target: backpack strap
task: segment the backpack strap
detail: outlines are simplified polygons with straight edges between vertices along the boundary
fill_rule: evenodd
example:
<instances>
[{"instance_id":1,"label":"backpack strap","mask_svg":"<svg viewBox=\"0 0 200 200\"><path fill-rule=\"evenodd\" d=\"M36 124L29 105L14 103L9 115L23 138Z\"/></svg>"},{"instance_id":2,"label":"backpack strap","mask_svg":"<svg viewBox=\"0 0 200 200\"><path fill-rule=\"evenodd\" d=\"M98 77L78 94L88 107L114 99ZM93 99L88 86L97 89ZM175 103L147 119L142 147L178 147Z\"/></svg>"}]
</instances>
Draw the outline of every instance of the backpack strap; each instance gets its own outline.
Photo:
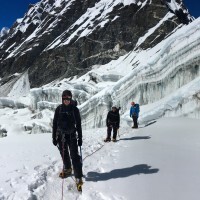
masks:
<instances>
[{"instance_id":1,"label":"backpack strap","mask_svg":"<svg viewBox=\"0 0 200 200\"><path fill-rule=\"evenodd\" d=\"M73 116L75 122L75 126L77 129L77 125L76 118L74 112L74 106L72 106L72 110Z\"/></svg>"}]
</instances>

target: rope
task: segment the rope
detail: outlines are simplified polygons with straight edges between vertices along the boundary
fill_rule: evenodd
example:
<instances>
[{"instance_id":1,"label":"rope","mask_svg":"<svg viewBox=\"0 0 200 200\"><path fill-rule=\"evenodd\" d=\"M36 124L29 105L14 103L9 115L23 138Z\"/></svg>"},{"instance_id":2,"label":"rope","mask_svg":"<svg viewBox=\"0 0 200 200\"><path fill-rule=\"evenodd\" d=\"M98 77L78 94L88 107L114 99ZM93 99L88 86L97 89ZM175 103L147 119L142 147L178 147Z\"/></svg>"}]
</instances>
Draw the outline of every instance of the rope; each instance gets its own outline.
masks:
<instances>
[{"instance_id":1,"label":"rope","mask_svg":"<svg viewBox=\"0 0 200 200\"><path fill-rule=\"evenodd\" d=\"M64 178L64 135L62 138L62 142L63 154L63 171L62 172L63 174L62 174ZM62 198L61 199L63 200L64 188L64 179L63 177L62 184Z\"/></svg>"},{"instance_id":2,"label":"rope","mask_svg":"<svg viewBox=\"0 0 200 200\"><path fill-rule=\"evenodd\" d=\"M76 181L71 175L72 180L76 183Z\"/></svg>"},{"instance_id":3,"label":"rope","mask_svg":"<svg viewBox=\"0 0 200 200\"><path fill-rule=\"evenodd\" d=\"M82 163L86 158L90 157L100 150L106 145L104 144L102 145L96 150L90 154L86 156L82 159ZM63 146L63 171L64 169L64 145ZM63 190L64 180L63 178L62 187L62 200L63 200ZM71 175L72 180L76 183L76 181ZM119 133L119 128L118 131L118 135L120 138ZM82 151L81 153L81 159L82 157ZM81 147L80 150L81 152ZM64 142L62 143L64 144Z\"/></svg>"},{"instance_id":4,"label":"rope","mask_svg":"<svg viewBox=\"0 0 200 200\"><path fill-rule=\"evenodd\" d=\"M105 144L102 145L102 146L90 154L86 156L83 160L83 161L87 158L91 156L95 153L99 151L101 148L102 150L102 148Z\"/></svg>"},{"instance_id":5,"label":"rope","mask_svg":"<svg viewBox=\"0 0 200 200\"><path fill-rule=\"evenodd\" d=\"M82 161L83 161L87 158L91 156L97 152L101 149L102 149L105 144L102 145L102 146L90 154L85 157ZM118 131L118 137L120 138L119 132L119 128ZM122 134L123 135L126 133Z\"/></svg>"},{"instance_id":6,"label":"rope","mask_svg":"<svg viewBox=\"0 0 200 200\"><path fill-rule=\"evenodd\" d=\"M99 148L90 154L85 157L82 161L82 162L87 158L91 156L102 148L105 144L103 145ZM71 175L72 180L76 183L76 181ZM82 153L81 154L82 156Z\"/></svg>"}]
</instances>

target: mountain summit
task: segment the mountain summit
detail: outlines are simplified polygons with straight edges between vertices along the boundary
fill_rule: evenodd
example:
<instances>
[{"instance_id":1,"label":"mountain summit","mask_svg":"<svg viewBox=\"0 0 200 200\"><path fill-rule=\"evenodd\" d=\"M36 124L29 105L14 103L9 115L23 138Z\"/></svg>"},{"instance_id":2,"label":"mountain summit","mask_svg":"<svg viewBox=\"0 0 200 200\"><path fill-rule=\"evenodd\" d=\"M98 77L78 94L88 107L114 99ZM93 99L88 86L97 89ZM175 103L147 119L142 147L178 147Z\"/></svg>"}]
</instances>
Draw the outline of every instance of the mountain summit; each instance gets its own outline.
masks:
<instances>
[{"instance_id":1,"label":"mountain summit","mask_svg":"<svg viewBox=\"0 0 200 200\"><path fill-rule=\"evenodd\" d=\"M29 69L31 87L40 86L61 77L69 77L83 74L89 70L95 65L104 64L123 55L132 50L151 48L162 40L183 24L187 24L193 20L188 11L184 6L182 0L58 0L42 0L34 5L30 5L29 9L22 19L18 19L7 34L0 43L0 77L8 76L16 73L21 73Z\"/></svg>"}]
</instances>

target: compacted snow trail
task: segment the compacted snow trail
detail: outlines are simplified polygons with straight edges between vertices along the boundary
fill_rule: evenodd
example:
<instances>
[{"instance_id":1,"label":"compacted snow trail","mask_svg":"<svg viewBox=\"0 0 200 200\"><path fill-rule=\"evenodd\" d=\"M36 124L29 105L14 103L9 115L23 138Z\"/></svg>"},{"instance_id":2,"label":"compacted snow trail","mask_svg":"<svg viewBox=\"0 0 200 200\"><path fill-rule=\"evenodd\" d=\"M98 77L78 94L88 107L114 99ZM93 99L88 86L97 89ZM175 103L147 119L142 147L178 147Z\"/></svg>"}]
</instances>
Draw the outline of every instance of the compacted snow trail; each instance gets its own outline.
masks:
<instances>
[{"instance_id":1,"label":"compacted snow trail","mask_svg":"<svg viewBox=\"0 0 200 200\"><path fill-rule=\"evenodd\" d=\"M198 188L200 177L196 174L191 174L191 171L198 172L198 168L200 161L198 156L200 152L200 143L194 141L200 137L198 130L198 120L169 118L170 119L163 119L149 126L135 130L130 128L120 128L120 137L116 143L111 142L107 143L102 143L106 130L104 129L97 129L94 131L86 131L83 149L84 157L97 150L98 151L85 159L83 165L83 170L85 175L82 195L77 194L73 181L71 178L65 180L65 195L64 199L113 200L128 200L135 199L139 200L160 199L165 200L186 199L196 199L198 192ZM50 199L54 195L59 195L59 190L61 194L61 181L55 177L53 187L47 188L45 199ZM188 122L191 126L187 126Z\"/></svg>"},{"instance_id":2,"label":"compacted snow trail","mask_svg":"<svg viewBox=\"0 0 200 200\"><path fill-rule=\"evenodd\" d=\"M104 143L103 140L106 136L106 128L94 129L83 131L83 143L82 150L84 159L83 164L84 182L82 196L77 192L74 181L71 177L64 180L64 200L130 200L134 199L139 200L156 200L154 199L171 200L195 200L199 197L200 174L198 173L200 162L200 136L199 132L200 126L199 120L184 118L164 118L146 127L135 130L128 127L124 128L120 128L120 135L117 142ZM0 156L1 162L0 167L1 173L0 186L0 200L57 200L62 198L62 179L58 178L58 174L62 168L62 162L57 148L52 145L51 140L51 134L20 134L0 139Z\"/></svg>"}]
</instances>

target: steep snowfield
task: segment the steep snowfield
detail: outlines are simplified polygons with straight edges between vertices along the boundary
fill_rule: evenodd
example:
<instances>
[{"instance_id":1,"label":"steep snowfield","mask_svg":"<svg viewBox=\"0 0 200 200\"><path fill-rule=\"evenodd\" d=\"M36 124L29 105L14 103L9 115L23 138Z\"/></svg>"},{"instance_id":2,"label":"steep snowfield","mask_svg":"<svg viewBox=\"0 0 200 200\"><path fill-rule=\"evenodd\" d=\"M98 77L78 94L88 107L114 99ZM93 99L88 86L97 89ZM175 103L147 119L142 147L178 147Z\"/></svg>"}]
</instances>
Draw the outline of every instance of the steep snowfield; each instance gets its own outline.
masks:
<instances>
[{"instance_id":1,"label":"steep snowfield","mask_svg":"<svg viewBox=\"0 0 200 200\"><path fill-rule=\"evenodd\" d=\"M104 144L103 139L106 135L106 128L88 130L83 132L83 145L82 150L84 162L83 160L84 183L82 195L78 194L75 187L73 178L64 179L64 199L69 200L77 199L82 200L130 200L134 199L141 200L156 200L154 199L171 200L196 200L199 196L199 192L200 176L198 172L200 163L200 136L199 132L200 126L199 120L184 118L164 118L148 126L135 130L127 126L120 128L119 133L118 142ZM62 167L62 163L58 151L51 142L51 134L25 134L18 129L13 127L13 136L0 139L0 169L1 173L0 178L0 199L5 200L25 200L38 199L50 200L61 199L62 191L62 180L58 178L58 174ZM31 116L24 111L14 120L18 121L23 120L23 115Z\"/></svg>"},{"instance_id":2,"label":"steep snowfield","mask_svg":"<svg viewBox=\"0 0 200 200\"><path fill-rule=\"evenodd\" d=\"M26 73L21 74L17 74L17 73L14 75L15 77L2 86L0 88L0 97L13 97L17 98L19 97L23 97L27 96L30 92L30 85L28 75L28 71L24 72Z\"/></svg>"}]
</instances>

